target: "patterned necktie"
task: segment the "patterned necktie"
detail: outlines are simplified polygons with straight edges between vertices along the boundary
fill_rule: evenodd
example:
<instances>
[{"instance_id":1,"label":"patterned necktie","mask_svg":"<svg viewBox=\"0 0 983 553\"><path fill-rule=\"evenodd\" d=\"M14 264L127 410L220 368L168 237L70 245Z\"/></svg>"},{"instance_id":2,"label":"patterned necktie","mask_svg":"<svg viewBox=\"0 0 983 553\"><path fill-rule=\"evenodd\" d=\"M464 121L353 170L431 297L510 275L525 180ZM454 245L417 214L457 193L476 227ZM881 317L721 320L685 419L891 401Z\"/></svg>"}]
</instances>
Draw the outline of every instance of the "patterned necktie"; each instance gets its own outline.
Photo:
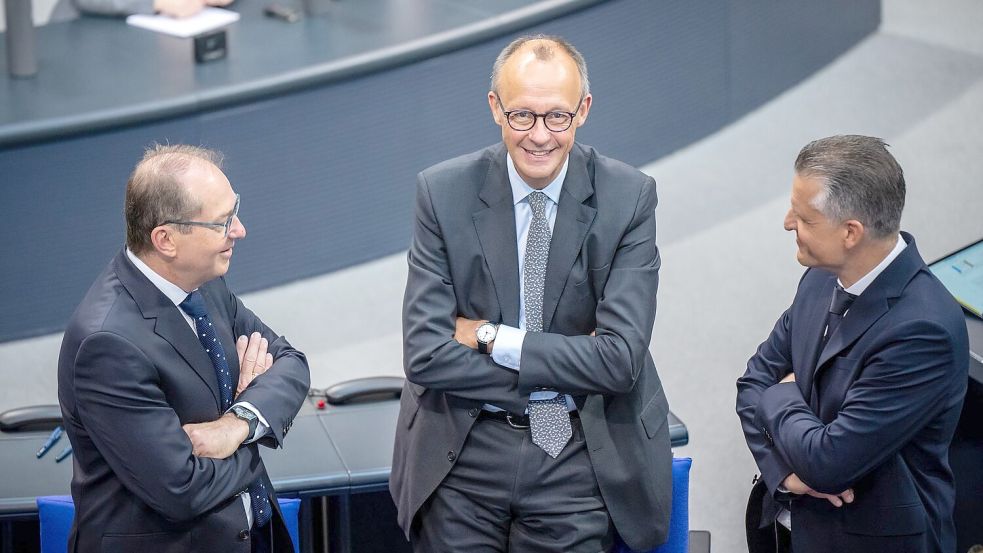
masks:
<instances>
[{"instance_id":1,"label":"patterned necktie","mask_svg":"<svg viewBox=\"0 0 983 553\"><path fill-rule=\"evenodd\" d=\"M840 324L845 313L850 307L857 296L847 292L840 286L836 284L827 316L827 323L823 339L823 345L825 346L831 336Z\"/></svg>"},{"instance_id":2,"label":"patterned necktie","mask_svg":"<svg viewBox=\"0 0 983 553\"><path fill-rule=\"evenodd\" d=\"M202 295L196 289L178 306L193 319L196 329L196 335L212 362L216 375L220 392L223 411L227 411L232 405L233 394L232 379L223 347L208 314ZM261 477L247 488L251 498L251 503L254 520L256 527L263 527L271 518L271 507L268 495Z\"/></svg>"},{"instance_id":3,"label":"patterned necktie","mask_svg":"<svg viewBox=\"0 0 983 553\"><path fill-rule=\"evenodd\" d=\"M525 327L526 332L543 332L543 302L546 270L551 234L545 210L548 197L541 191L533 191L527 198L533 212L533 216L527 238L523 268ZM528 407L532 439L533 443L541 448L551 457L556 458L572 436L572 429L564 395L554 393L554 397L547 399L530 399Z\"/></svg>"}]
</instances>

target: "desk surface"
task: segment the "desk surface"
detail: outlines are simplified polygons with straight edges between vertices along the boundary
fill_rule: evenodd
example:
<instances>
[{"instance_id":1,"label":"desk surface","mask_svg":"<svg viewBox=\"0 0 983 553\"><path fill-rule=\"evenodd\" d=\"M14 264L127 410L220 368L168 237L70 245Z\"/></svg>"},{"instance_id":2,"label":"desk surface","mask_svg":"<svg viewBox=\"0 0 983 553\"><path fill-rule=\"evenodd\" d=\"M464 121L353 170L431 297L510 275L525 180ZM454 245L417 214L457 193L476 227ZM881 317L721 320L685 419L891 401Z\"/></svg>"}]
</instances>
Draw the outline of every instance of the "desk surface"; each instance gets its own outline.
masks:
<instances>
[{"instance_id":1,"label":"desk surface","mask_svg":"<svg viewBox=\"0 0 983 553\"><path fill-rule=\"evenodd\" d=\"M276 490L281 493L304 495L334 495L385 489L389 479L399 401L385 401L317 410L308 402L296 418L284 448L279 450L262 449L262 455ZM22 433L0 433L0 496L0 518L13 518L31 515L36 512L35 497L43 495L68 495L72 473L71 458L56 464L53 457L69 443L64 436L49 453L39 460L34 455L47 436L49 432L27 432ZM669 416L670 436L674 448L685 445L689 439L686 428L671 412Z\"/></svg>"},{"instance_id":2,"label":"desk surface","mask_svg":"<svg viewBox=\"0 0 983 553\"><path fill-rule=\"evenodd\" d=\"M6 71L5 54L0 56L0 146L142 122L250 100L402 65L450 51L560 16L604 0L377 0L331 1L327 14L304 18L295 25L261 15L267 0L239 0L231 7L243 16L228 28L228 58L204 64L194 64L192 39L172 37L129 26L121 19L90 16L37 28L38 75L30 79L12 79ZM7 47L0 38L0 52Z\"/></svg>"}]
</instances>

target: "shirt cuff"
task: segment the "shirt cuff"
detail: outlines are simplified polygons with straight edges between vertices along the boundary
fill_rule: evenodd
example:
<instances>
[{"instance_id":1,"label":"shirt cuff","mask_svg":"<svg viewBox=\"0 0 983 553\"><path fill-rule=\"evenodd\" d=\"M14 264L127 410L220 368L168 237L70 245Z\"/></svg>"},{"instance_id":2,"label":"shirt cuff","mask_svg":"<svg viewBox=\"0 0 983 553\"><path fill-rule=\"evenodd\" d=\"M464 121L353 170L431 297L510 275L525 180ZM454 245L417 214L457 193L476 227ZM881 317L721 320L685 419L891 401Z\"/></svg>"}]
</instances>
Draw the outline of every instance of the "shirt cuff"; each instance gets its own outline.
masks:
<instances>
[{"instance_id":1,"label":"shirt cuff","mask_svg":"<svg viewBox=\"0 0 983 553\"><path fill-rule=\"evenodd\" d=\"M503 325L499 325L491 356L494 362L504 367L518 371L520 367L521 355L521 351L526 331L516 328Z\"/></svg>"},{"instance_id":2,"label":"shirt cuff","mask_svg":"<svg viewBox=\"0 0 983 553\"><path fill-rule=\"evenodd\" d=\"M251 443L265 436L270 430L269 424L255 406L248 402L238 402L232 406L240 406L249 410L257 416L258 422L255 433L250 437L248 437L243 443Z\"/></svg>"}]
</instances>

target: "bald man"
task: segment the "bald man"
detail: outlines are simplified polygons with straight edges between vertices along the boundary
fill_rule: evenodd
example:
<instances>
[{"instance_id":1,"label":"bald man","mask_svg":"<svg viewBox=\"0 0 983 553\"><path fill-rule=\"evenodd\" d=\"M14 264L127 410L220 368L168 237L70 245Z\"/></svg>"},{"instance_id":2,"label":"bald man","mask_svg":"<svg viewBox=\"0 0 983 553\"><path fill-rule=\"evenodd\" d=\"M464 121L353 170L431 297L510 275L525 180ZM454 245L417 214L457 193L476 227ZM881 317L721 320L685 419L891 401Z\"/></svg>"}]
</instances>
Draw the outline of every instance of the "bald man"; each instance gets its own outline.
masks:
<instances>
[{"instance_id":1,"label":"bald man","mask_svg":"<svg viewBox=\"0 0 983 553\"><path fill-rule=\"evenodd\" d=\"M646 550L665 541L671 500L671 456L667 423L668 404L648 348L655 316L660 257L656 242L656 189L653 179L574 141L576 130L585 123L592 103L584 57L562 37L533 36L516 39L500 53L494 64L488 102L493 120L502 130L502 143L431 167L418 175L417 202L403 314L405 384L397 430L391 484L401 526L417 551L599 552L611 550L619 537L633 549Z\"/></svg>"}]
</instances>

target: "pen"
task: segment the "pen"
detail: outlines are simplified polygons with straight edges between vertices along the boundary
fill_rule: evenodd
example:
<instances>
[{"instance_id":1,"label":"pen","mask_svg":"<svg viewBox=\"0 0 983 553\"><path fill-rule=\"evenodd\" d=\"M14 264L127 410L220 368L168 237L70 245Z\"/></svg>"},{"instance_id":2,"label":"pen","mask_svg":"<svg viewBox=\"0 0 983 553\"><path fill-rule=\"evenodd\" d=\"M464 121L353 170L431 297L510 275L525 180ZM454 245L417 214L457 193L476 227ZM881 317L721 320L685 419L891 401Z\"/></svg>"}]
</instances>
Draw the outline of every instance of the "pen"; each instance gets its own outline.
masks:
<instances>
[{"instance_id":1,"label":"pen","mask_svg":"<svg viewBox=\"0 0 983 553\"><path fill-rule=\"evenodd\" d=\"M52 432L46 441L42 446L37 452L36 457L40 458L47 453L60 438L63 431L61 426L57 426Z\"/></svg>"},{"instance_id":2,"label":"pen","mask_svg":"<svg viewBox=\"0 0 983 553\"><path fill-rule=\"evenodd\" d=\"M72 454L72 448L70 444L58 454L55 459L56 463L59 463Z\"/></svg>"}]
</instances>

